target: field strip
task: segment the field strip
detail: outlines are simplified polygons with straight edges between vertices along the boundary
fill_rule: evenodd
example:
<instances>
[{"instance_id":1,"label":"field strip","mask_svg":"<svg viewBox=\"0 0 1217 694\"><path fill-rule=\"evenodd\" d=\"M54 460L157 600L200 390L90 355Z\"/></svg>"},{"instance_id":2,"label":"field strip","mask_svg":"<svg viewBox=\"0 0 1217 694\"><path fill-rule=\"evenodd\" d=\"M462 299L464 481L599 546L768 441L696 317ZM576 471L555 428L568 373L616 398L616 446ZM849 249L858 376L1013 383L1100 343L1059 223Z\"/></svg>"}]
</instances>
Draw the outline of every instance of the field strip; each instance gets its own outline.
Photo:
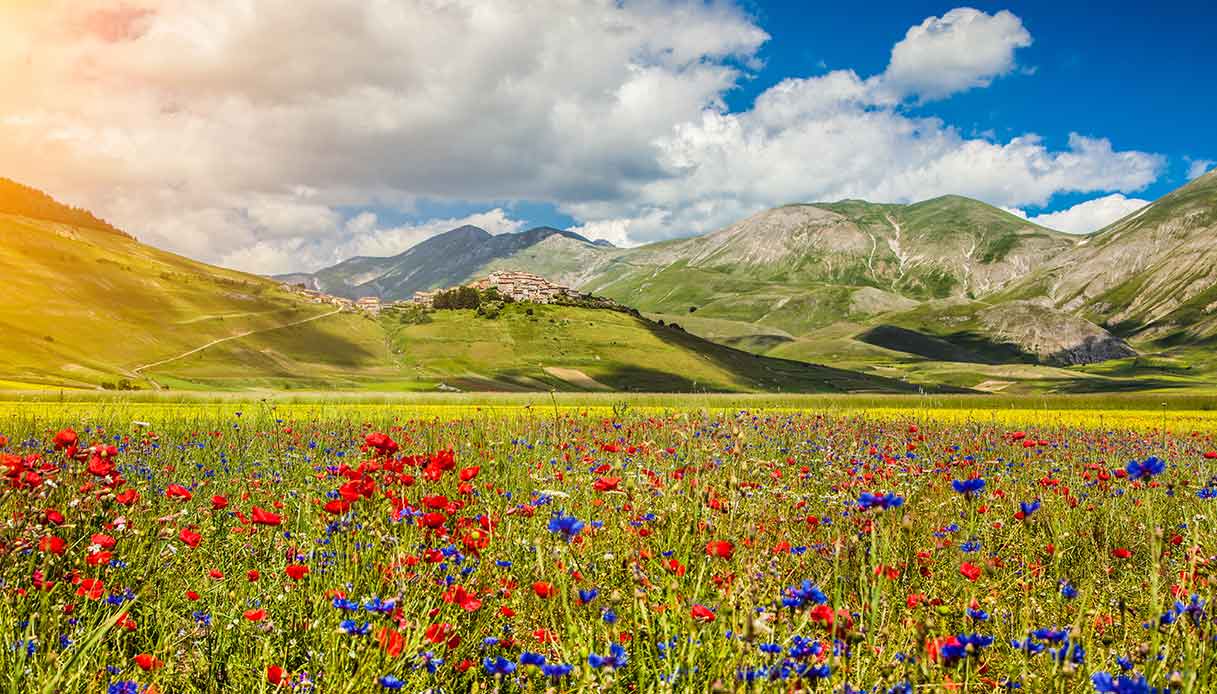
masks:
<instances>
[{"instance_id":1,"label":"field strip","mask_svg":"<svg viewBox=\"0 0 1217 694\"><path fill-rule=\"evenodd\" d=\"M136 373L140 373L146 369L166 364L197 353L221 343L250 336L256 334L291 327L340 313L343 309L339 308L327 313L321 314L278 326L248 331L227 337L214 340L201 346L169 358L139 366L132 370Z\"/></svg>"}]
</instances>

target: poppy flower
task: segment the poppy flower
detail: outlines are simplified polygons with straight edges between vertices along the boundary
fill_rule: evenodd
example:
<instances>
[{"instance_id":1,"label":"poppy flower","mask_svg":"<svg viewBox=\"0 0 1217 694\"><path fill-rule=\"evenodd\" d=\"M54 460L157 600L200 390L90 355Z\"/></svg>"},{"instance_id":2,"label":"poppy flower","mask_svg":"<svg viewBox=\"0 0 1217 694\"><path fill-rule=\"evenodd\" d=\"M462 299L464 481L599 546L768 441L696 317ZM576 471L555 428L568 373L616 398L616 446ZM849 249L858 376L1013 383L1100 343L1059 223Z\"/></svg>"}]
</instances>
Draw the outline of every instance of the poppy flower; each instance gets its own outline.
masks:
<instances>
[{"instance_id":1,"label":"poppy flower","mask_svg":"<svg viewBox=\"0 0 1217 694\"><path fill-rule=\"evenodd\" d=\"M254 622L259 622L266 618L266 610L261 608L256 609L250 609L243 612L244 619Z\"/></svg>"},{"instance_id":2,"label":"poppy flower","mask_svg":"<svg viewBox=\"0 0 1217 694\"><path fill-rule=\"evenodd\" d=\"M39 547L40 551L50 553L56 555L62 555L66 548L66 541L56 536L45 536L39 542Z\"/></svg>"},{"instance_id":3,"label":"poppy flower","mask_svg":"<svg viewBox=\"0 0 1217 694\"><path fill-rule=\"evenodd\" d=\"M269 684L277 686L285 684L287 680L285 672L281 666L275 665L268 665L266 671L266 677Z\"/></svg>"},{"instance_id":4,"label":"poppy flower","mask_svg":"<svg viewBox=\"0 0 1217 694\"><path fill-rule=\"evenodd\" d=\"M251 511L251 521L255 524L270 526L277 526L281 524L282 520L280 515L267 511L255 505Z\"/></svg>"},{"instance_id":5,"label":"poppy flower","mask_svg":"<svg viewBox=\"0 0 1217 694\"><path fill-rule=\"evenodd\" d=\"M539 598L548 599L554 597L558 592L557 588L552 584L544 581L537 581L532 584L532 590Z\"/></svg>"},{"instance_id":6,"label":"poppy flower","mask_svg":"<svg viewBox=\"0 0 1217 694\"><path fill-rule=\"evenodd\" d=\"M165 495L168 498L184 502L191 500L192 496L191 492L183 486L179 484L171 484L166 488Z\"/></svg>"},{"instance_id":7,"label":"poppy flower","mask_svg":"<svg viewBox=\"0 0 1217 694\"><path fill-rule=\"evenodd\" d=\"M691 609L691 615L694 621L701 623L709 623L715 621L716 616L713 611L700 604L695 604Z\"/></svg>"},{"instance_id":8,"label":"poppy flower","mask_svg":"<svg viewBox=\"0 0 1217 694\"><path fill-rule=\"evenodd\" d=\"M444 525L447 519L444 515L436 512L430 512L423 515L419 518L419 525L429 529L437 529Z\"/></svg>"},{"instance_id":9,"label":"poppy flower","mask_svg":"<svg viewBox=\"0 0 1217 694\"><path fill-rule=\"evenodd\" d=\"M734 545L730 541L722 540L708 542L705 548L705 552L707 556L714 558L731 559L734 549Z\"/></svg>"},{"instance_id":10,"label":"poppy flower","mask_svg":"<svg viewBox=\"0 0 1217 694\"><path fill-rule=\"evenodd\" d=\"M1126 548L1119 547L1114 549L1113 549L1111 553L1114 558L1121 559L1127 559L1132 556L1132 552Z\"/></svg>"},{"instance_id":11,"label":"poppy flower","mask_svg":"<svg viewBox=\"0 0 1217 694\"><path fill-rule=\"evenodd\" d=\"M292 564L287 566L285 570L288 576L295 581L298 581L304 578L309 572L309 567L302 564Z\"/></svg>"},{"instance_id":12,"label":"poppy flower","mask_svg":"<svg viewBox=\"0 0 1217 694\"><path fill-rule=\"evenodd\" d=\"M959 569L960 574L962 575L970 581L974 582L982 575L982 568L968 562L963 562Z\"/></svg>"},{"instance_id":13,"label":"poppy flower","mask_svg":"<svg viewBox=\"0 0 1217 694\"><path fill-rule=\"evenodd\" d=\"M139 493L134 489L127 489L115 495L115 500L119 503L125 506L132 506L139 498Z\"/></svg>"},{"instance_id":14,"label":"poppy flower","mask_svg":"<svg viewBox=\"0 0 1217 694\"><path fill-rule=\"evenodd\" d=\"M146 653L140 653L134 657L134 661L142 670L147 671L163 667L164 663L150 654Z\"/></svg>"},{"instance_id":15,"label":"poppy flower","mask_svg":"<svg viewBox=\"0 0 1217 694\"><path fill-rule=\"evenodd\" d=\"M212 495L211 500L212 510L221 510L227 507L229 502L225 496L221 495Z\"/></svg>"},{"instance_id":16,"label":"poppy flower","mask_svg":"<svg viewBox=\"0 0 1217 694\"><path fill-rule=\"evenodd\" d=\"M197 548L202 540L202 535L187 528L182 528L179 534L179 538L183 543L192 548Z\"/></svg>"}]
</instances>

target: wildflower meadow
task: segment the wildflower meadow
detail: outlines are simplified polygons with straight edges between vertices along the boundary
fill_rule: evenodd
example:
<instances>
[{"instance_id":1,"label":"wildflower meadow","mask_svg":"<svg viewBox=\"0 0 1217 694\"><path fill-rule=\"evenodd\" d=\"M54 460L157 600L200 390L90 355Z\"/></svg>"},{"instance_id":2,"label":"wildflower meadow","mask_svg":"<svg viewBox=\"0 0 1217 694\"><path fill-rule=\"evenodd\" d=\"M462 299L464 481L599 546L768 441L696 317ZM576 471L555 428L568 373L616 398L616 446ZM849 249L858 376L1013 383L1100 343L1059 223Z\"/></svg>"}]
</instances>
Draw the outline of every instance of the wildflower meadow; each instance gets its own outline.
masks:
<instances>
[{"instance_id":1,"label":"wildflower meadow","mask_svg":"<svg viewBox=\"0 0 1217 694\"><path fill-rule=\"evenodd\" d=\"M1108 425L901 413L754 410L412 410L407 405L364 412L320 407L305 413L235 405L222 411L168 414L144 420L116 411L46 410L0 419L0 682L8 692L506 692L609 691L1000 692L1205 692L1217 690L1213 595L1217 449L1211 430L1193 430L1168 417Z\"/></svg>"}]
</instances>

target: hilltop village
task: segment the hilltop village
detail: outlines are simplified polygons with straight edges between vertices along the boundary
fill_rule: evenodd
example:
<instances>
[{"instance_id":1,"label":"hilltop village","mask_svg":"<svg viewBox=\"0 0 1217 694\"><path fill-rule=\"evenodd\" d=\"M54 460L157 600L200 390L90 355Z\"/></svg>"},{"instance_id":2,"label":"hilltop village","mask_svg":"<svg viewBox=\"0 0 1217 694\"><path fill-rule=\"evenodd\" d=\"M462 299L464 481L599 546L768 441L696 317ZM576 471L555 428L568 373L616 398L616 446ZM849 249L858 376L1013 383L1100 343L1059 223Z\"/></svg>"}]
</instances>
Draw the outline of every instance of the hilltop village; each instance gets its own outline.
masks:
<instances>
[{"instance_id":1,"label":"hilltop village","mask_svg":"<svg viewBox=\"0 0 1217 694\"><path fill-rule=\"evenodd\" d=\"M282 288L317 304L330 304L347 311L357 311L376 316L385 308L415 306L431 309L435 307L436 296L466 287L481 292L493 290L504 300L515 302L543 304L556 303L586 303L606 308L624 308L609 300L583 294L567 286L556 284L536 274L519 271L495 271L484 277L468 284L442 289L416 292L411 299L384 303L376 296L362 297L354 300L317 291L300 284L284 284Z\"/></svg>"}]
</instances>

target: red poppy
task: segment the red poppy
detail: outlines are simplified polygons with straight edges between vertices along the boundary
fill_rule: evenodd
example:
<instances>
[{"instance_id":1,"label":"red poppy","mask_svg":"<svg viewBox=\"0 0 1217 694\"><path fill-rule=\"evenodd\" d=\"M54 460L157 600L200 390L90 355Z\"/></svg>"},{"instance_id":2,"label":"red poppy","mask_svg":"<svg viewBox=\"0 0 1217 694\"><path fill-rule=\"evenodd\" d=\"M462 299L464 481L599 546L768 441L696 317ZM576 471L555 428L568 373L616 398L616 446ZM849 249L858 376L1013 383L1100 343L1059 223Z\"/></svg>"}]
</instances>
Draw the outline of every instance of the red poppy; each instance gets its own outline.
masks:
<instances>
[{"instance_id":1,"label":"red poppy","mask_svg":"<svg viewBox=\"0 0 1217 694\"><path fill-rule=\"evenodd\" d=\"M221 495L213 495L211 498L212 510L222 510L228 506L228 502L227 498Z\"/></svg>"},{"instance_id":2,"label":"red poppy","mask_svg":"<svg viewBox=\"0 0 1217 694\"><path fill-rule=\"evenodd\" d=\"M970 581L974 582L981 576L982 572L981 567L972 564L968 562L963 562L959 569L960 574L962 575Z\"/></svg>"},{"instance_id":3,"label":"red poppy","mask_svg":"<svg viewBox=\"0 0 1217 694\"><path fill-rule=\"evenodd\" d=\"M377 641L384 652L391 657L396 657L402 652L405 639L401 633L386 627L379 629L376 635Z\"/></svg>"},{"instance_id":4,"label":"red poppy","mask_svg":"<svg viewBox=\"0 0 1217 694\"><path fill-rule=\"evenodd\" d=\"M700 623L709 623L715 621L716 616L713 611L700 604L695 604L691 609L691 615L694 620Z\"/></svg>"},{"instance_id":5,"label":"red poppy","mask_svg":"<svg viewBox=\"0 0 1217 694\"><path fill-rule=\"evenodd\" d=\"M140 653L134 657L134 661L142 670L147 671L163 667L164 663L150 654L146 653Z\"/></svg>"},{"instance_id":6,"label":"red poppy","mask_svg":"<svg viewBox=\"0 0 1217 694\"><path fill-rule=\"evenodd\" d=\"M707 556L727 559L731 558L734 550L734 546L731 542L724 540L710 541L705 548Z\"/></svg>"},{"instance_id":7,"label":"red poppy","mask_svg":"<svg viewBox=\"0 0 1217 694\"><path fill-rule=\"evenodd\" d=\"M58 450L62 450L76 445L78 441L78 435L72 428L65 428L57 433L53 440L54 447Z\"/></svg>"},{"instance_id":8,"label":"red poppy","mask_svg":"<svg viewBox=\"0 0 1217 694\"><path fill-rule=\"evenodd\" d=\"M139 498L138 492L134 489L127 489L115 495L115 500L122 505L129 506L134 504Z\"/></svg>"},{"instance_id":9,"label":"red poppy","mask_svg":"<svg viewBox=\"0 0 1217 694\"><path fill-rule=\"evenodd\" d=\"M1120 547L1112 550L1112 557L1119 559L1127 559L1132 556L1132 552L1126 548Z\"/></svg>"},{"instance_id":10,"label":"red poppy","mask_svg":"<svg viewBox=\"0 0 1217 694\"><path fill-rule=\"evenodd\" d=\"M251 519L254 524L273 526L277 526L281 524L282 520L281 516L265 510L255 505L251 511Z\"/></svg>"},{"instance_id":11,"label":"red poppy","mask_svg":"<svg viewBox=\"0 0 1217 694\"><path fill-rule=\"evenodd\" d=\"M255 623L261 621L266 617L266 613L265 609L257 608L259 609L252 609L244 611L243 614L244 618Z\"/></svg>"},{"instance_id":12,"label":"red poppy","mask_svg":"<svg viewBox=\"0 0 1217 694\"><path fill-rule=\"evenodd\" d=\"M302 564L291 564L286 567L286 574L295 581L299 581L300 580L309 573L309 567Z\"/></svg>"},{"instance_id":13,"label":"red poppy","mask_svg":"<svg viewBox=\"0 0 1217 694\"><path fill-rule=\"evenodd\" d=\"M285 684L287 679L283 668L277 665L269 665L266 670L266 675L268 683L277 686Z\"/></svg>"},{"instance_id":14,"label":"red poppy","mask_svg":"<svg viewBox=\"0 0 1217 694\"><path fill-rule=\"evenodd\" d=\"M435 529L443 526L446 520L445 516L442 514L434 512L429 512L419 518L419 524L424 527L431 529Z\"/></svg>"},{"instance_id":15,"label":"red poppy","mask_svg":"<svg viewBox=\"0 0 1217 694\"><path fill-rule=\"evenodd\" d=\"M66 548L66 541L56 536L45 536L39 542L39 549L43 552L48 552L57 555L62 555Z\"/></svg>"},{"instance_id":16,"label":"red poppy","mask_svg":"<svg viewBox=\"0 0 1217 694\"><path fill-rule=\"evenodd\" d=\"M166 488L165 495L168 498L183 501L189 501L192 497L192 493L180 484L171 484Z\"/></svg>"},{"instance_id":17,"label":"red poppy","mask_svg":"<svg viewBox=\"0 0 1217 694\"><path fill-rule=\"evenodd\" d=\"M537 581L532 584L532 591L539 597L546 599L554 597L558 592L557 588L552 584L544 581Z\"/></svg>"},{"instance_id":18,"label":"red poppy","mask_svg":"<svg viewBox=\"0 0 1217 694\"><path fill-rule=\"evenodd\" d=\"M257 582L260 578L260 572L255 569L250 569L246 574L248 582Z\"/></svg>"},{"instance_id":19,"label":"red poppy","mask_svg":"<svg viewBox=\"0 0 1217 694\"><path fill-rule=\"evenodd\" d=\"M188 528L182 528L179 534L179 538L183 543L192 548L197 548L201 541L202 535Z\"/></svg>"},{"instance_id":20,"label":"red poppy","mask_svg":"<svg viewBox=\"0 0 1217 694\"><path fill-rule=\"evenodd\" d=\"M593 487L596 491L603 492L613 491L617 490L622 480L620 477L600 477L593 483Z\"/></svg>"}]
</instances>

